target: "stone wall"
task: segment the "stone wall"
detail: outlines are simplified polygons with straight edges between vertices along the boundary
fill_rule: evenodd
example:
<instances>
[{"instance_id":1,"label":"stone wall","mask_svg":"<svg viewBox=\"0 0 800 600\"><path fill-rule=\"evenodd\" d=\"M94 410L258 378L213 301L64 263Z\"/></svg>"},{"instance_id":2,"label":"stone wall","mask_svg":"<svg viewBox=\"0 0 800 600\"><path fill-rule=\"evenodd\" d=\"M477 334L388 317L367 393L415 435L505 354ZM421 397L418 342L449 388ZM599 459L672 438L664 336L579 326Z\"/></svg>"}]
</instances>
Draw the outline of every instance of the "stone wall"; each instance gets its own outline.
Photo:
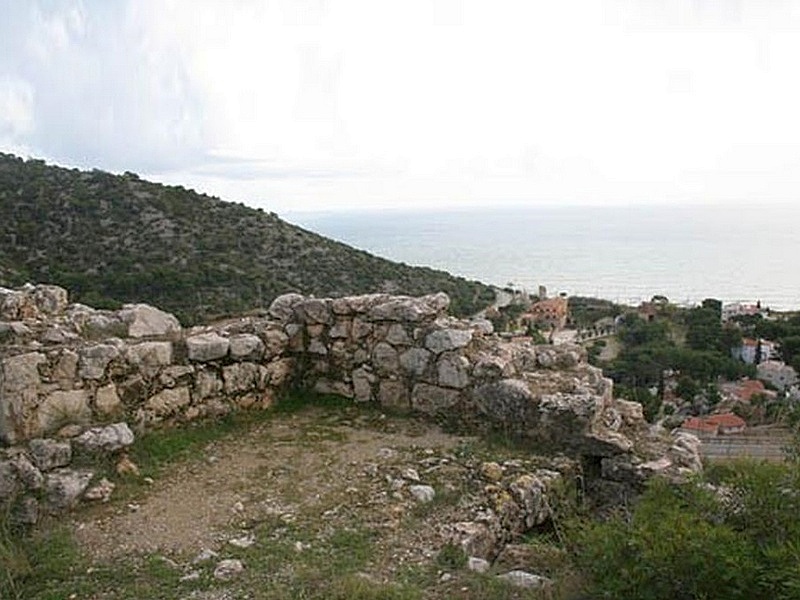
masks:
<instances>
[{"instance_id":1,"label":"stone wall","mask_svg":"<svg viewBox=\"0 0 800 600\"><path fill-rule=\"evenodd\" d=\"M65 289L40 285L0 291L0 439L10 447L0 455L0 499L43 488L50 508L63 509L92 489L92 474L69 469L72 447L114 453L133 442L133 432L166 423L218 416L233 410L269 408L293 385L398 410L408 410L472 430L496 429L526 441L539 453L569 452L596 466L598 478L624 485L636 484L656 472L681 474L701 467L692 437L673 438L650 429L642 417L641 405L614 399L612 383L588 363L581 347L536 345L527 339L505 339L493 334L490 322L457 320L447 315L449 299L444 293L414 299L383 294L320 300L289 293L275 300L266 315L231 319L211 326L183 329L174 317L148 305L128 305L115 312L68 303Z\"/></svg>"}]
</instances>

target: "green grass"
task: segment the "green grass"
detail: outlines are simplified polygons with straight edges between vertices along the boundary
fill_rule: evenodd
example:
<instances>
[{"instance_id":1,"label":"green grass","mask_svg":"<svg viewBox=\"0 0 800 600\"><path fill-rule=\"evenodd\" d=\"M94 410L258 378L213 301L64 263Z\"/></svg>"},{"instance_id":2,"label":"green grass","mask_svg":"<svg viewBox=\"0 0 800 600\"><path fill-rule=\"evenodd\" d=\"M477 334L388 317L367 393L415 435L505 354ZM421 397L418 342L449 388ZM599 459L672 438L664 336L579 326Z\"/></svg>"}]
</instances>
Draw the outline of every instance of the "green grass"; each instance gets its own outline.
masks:
<instances>
[{"instance_id":1,"label":"green grass","mask_svg":"<svg viewBox=\"0 0 800 600\"><path fill-rule=\"evenodd\" d=\"M244 572L233 580L222 582L213 579L215 560L199 565L191 565L192 556L172 556L178 566L156 554L132 555L93 565L81 552L66 525L47 524L29 536L20 536L0 522L0 597L4 600L61 600L69 597L116 600L185 598L204 590L226 590L227 597L252 599L357 600L423 600L503 598L534 599L550 598L539 591L519 590L497 579L494 574L482 575L466 571L466 555L455 545L444 546L428 563L404 567L390 560L392 534L349 517L346 522L325 521L318 507L298 513L293 523L274 516L249 524L257 542L251 548L241 549L226 545L220 552L220 558L240 558L246 566ZM388 421L377 411L337 397L298 393L267 411L245 411L217 419L191 423L178 428L154 431L138 437L129 454L145 476L158 477L170 464L194 459L206 445L258 426L268 419L279 418L297 427L293 440L313 453L314 443L341 439L336 427L345 423L383 431ZM437 495L433 502L412 507L404 527L426 527L428 516L455 506L465 489L445 490L445 479L431 476ZM111 464L94 466L106 469L119 486L111 502L124 504L131 496L144 495L148 488L137 479L117 477ZM468 442L456 453L458 462L478 463L478 456L492 458L486 444ZM393 568L390 582L374 574L384 572L388 564ZM181 581L181 577L194 570L200 571L197 580ZM341 498L323 499L324 506L341 503ZM440 581L443 571L452 575L451 581ZM294 414L314 415L309 419L295 419ZM414 420L407 420L400 426L413 428ZM550 558L561 558L554 550Z\"/></svg>"}]
</instances>

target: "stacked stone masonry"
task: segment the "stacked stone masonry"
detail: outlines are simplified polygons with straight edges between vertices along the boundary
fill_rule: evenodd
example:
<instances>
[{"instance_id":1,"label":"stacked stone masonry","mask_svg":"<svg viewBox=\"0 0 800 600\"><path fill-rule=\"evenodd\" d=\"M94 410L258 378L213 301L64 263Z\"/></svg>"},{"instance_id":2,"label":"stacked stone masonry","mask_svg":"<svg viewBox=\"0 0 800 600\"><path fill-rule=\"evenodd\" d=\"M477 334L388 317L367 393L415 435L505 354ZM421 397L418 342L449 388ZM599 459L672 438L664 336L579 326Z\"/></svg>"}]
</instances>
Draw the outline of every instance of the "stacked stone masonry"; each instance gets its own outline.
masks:
<instances>
[{"instance_id":1,"label":"stacked stone masonry","mask_svg":"<svg viewBox=\"0 0 800 600\"><path fill-rule=\"evenodd\" d=\"M86 449L86 436L113 440L92 446L90 451L119 452L134 441L132 432L170 423L217 417L234 410L269 408L293 386L376 404L389 410L410 411L476 431L495 429L528 442L545 453L567 452L598 465L600 478L621 484L639 483L654 473L683 474L700 469L696 439L685 435L675 438L648 428L639 405L614 399L611 382L587 362L581 347L537 345L524 338L509 340L493 334L490 322L460 320L447 316L449 300L444 293L415 298L382 294L326 299L289 294L277 298L264 316L231 319L211 326L182 329L176 318L146 304L128 305L114 312L68 303L66 290L51 285L28 285L16 290L0 289L0 440L9 447L0 451L0 500L25 493L46 489L46 509L66 509L91 487L93 475L69 469L72 448ZM57 459L36 459L42 444L50 444Z\"/></svg>"}]
</instances>

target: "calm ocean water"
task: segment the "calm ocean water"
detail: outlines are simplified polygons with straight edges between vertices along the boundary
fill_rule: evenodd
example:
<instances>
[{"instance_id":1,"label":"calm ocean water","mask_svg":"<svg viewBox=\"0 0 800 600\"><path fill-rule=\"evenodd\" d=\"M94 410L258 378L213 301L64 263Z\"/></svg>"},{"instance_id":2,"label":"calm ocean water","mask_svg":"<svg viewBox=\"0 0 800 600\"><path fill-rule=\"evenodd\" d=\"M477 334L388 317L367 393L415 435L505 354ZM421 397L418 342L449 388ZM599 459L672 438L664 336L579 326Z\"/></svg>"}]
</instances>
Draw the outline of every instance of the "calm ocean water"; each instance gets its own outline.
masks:
<instances>
[{"instance_id":1,"label":"calm ocean water","mask_svg":"<svg viewBox=\"0 0 800 600\"><path fill-rule=\"evenodd\" d=\"M290 221L321 234L396 261L439 268L472 279L502 286L509 284L532 291L545 284L551 294L564 291L572 295L589 295L632 304L661 293L677 303L692 303L711 296L726 301L758 301L777 310L800 309L800 207L787 205L771 206L738 206L498 208L435 212L409 212L297 213L287 217Z\"/></svg>"}]
</instances>

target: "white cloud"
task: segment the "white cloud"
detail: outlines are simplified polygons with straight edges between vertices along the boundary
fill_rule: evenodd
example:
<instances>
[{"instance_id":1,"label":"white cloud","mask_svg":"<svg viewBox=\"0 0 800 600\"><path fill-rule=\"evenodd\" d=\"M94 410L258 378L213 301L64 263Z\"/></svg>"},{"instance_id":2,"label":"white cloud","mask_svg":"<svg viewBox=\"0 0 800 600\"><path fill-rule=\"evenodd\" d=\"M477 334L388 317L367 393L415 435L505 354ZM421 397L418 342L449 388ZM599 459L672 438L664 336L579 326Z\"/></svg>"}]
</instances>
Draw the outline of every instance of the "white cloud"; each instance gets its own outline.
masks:
<instances>
[{"instance_id":1,"label":"white cloud","mask_svg":"<svg viewBox=\"0 0 800 600\"><path fill-rule=\"evenodd\" d=\"M23 138L31 133L34 124L33 115L33 100L34 92L32 87L25 81L6 77L0 77L0 138L9 140Z\"/></svg>"},{"instance_id":2,"label":"white cloud","mask_svg":"<svg viewBox=\"0 0 800 600\"><path fill-rule=\"evenodd\" d=\"M30 94L13 96L28 112L8 137L64 162L151 173L164 180L197 186L222 196L280 210L302 207L420 205L510 202L559 202L722 201L755 195L764 200L797 196L800 147L800 81L796 76L800 44L800 10L794 2L747 0L660 0L588 2L489 2L444 0L379 3L368 1L201 2L148 0L111 5L86 1L26 12L25 43L0 62L0 81L17 80Z\"/></svg>"}]
</instances>

